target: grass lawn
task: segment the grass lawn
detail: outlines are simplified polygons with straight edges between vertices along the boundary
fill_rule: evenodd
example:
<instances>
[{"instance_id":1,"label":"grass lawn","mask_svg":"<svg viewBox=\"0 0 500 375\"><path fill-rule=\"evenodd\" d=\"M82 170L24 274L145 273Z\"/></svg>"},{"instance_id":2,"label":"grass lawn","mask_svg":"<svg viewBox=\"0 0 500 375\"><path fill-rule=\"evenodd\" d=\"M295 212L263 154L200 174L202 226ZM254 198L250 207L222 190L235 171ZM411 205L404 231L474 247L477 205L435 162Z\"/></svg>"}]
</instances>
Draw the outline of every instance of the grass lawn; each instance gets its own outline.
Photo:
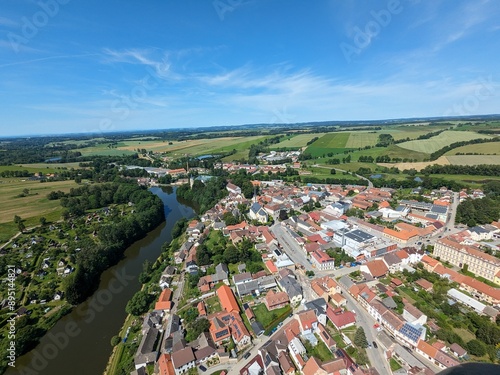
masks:
<instances>
[{"instance_id":1,"label":"grass lawn","mask_svg":"<svg viewBox=\"0 0 500 375\"><path fill-rule=\"evenodd\" d=\"M290 313L292 309L289 305L272 311L268 311L266 305L262 303L251 308L256 316L257 321L259 321L263 326L266 329L270 328L273 324L277 324L279 323L278 319L283 316L284 318Z\"/></svg>"},{"instance_id":2,"label":"grass lawn","mask_svg":"<svg viewBox=\"0 0 500 375\"><path fill-rule=\"evenodd\" d=\"M207 307L207 313L210 314L222 311L222 309L217 295L213 296L204 300Z\"/></svg>"},{"instance_id":3,"label":"grass lawn","mask_svg":"<svg viewBox=\"0 0 500 375\"><path fill-rule=\"evenodd\" d=\"M306 343L306 348L308 356L313 356L319 359L323 362L330 361L328 360L334 359L334 355L333 354L326 346L323 341L321 341L318 337L318 344L314 347L313 347L309 344L308 346Z\"/></svg>"},{"instance_id":4,"label":"grass lawn","mask_svg":"<svg viewBox=\"0 0 500 375\"><path fill-rule=\"evenodd\" d=\"M402 367L394 358L390 358L389 362L390 364L391 371L396 371L402 368Z\"/></svg>"},{"instance_id":5,"label":"grass lawn","mask_svg":"<svg viewBox=\"0 0 500 375\"><path fill-rule=\"evenodd\" d=\"M454 332L455 332L463 339L465 343L469 342L471 340L476 339L475 335L471 332L463 328L452 328Z\"/></svg>"},{"instance_id":6,"label":"grass lawn","mask_svg":"<svg viewBox=\"0 0 500 375\"><path fill-rule=\"evenodd\" d=\"M346 345L343 340L342 336L338 333L334 335L332 335L332 339L337 343L337 347L342 349L346 347Z\"/></svg>"},{"instance_id":7,"label":"grass lawn","mask_svg":"<svg viewBox=\"0 0 500 375\"><path fill-rule=\"evenodd\" d=\"M345 175L341 172L337 170L336 174L332 174L331 175L330 170L335 168L333 167L338 167L336 164L335 166L315 167L307 167L307 171L308 170L312 172L312 176L319 178L335 178L351 180L358 180L358 177L348 174L350 175ZM338 168L342 168L342 165L341 167Z\"/></svg>"},{"instance_id":8,"label":"grass lawn","mask_svg":"<svg viewBox=\"0 0 500 375\"><path fill-rule=\"evenodd\" d=\"M405 288L398 288L398 292L399 294L402 298L406 298L411 304L415 303L415 298L414 298L409 294L413 294L409 289Z\"/></svg>"}]
</instances>

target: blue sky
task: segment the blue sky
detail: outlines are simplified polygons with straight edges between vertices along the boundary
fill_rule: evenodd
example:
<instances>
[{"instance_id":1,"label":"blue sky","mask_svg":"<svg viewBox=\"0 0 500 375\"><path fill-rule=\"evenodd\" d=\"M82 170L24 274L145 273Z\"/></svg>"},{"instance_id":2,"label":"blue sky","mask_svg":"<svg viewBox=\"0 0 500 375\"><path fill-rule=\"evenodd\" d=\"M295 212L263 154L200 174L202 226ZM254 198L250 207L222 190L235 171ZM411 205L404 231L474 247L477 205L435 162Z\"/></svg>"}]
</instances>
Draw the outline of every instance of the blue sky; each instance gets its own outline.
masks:
<instances>
[{"instance_id":1,"label":"blue sky","mask_svg":"<svg viewBox=\"0 0 500 375\"><path fill-rule=\"evenodd\" d=\"M113 131L259 123L384 119L390 118L500 113L500 2L493 0L391 0L375 1L333 0L152 0L144 1L122 0L2 0L0 18L0 136L78 132L93 133Z\"/></svg>"}]
</instances>

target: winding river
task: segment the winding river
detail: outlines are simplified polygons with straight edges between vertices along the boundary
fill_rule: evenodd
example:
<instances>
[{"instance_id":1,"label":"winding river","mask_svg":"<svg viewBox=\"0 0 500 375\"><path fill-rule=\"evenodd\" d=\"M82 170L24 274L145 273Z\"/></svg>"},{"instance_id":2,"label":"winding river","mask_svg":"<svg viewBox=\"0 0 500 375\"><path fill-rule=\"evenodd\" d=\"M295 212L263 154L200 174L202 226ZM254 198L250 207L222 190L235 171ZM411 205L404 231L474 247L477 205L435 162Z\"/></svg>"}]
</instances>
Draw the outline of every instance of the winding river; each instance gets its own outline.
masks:
<instances>
[{"instance_id":1,"label":"winding river","mask_svg":"<svg viewBox=\"0 0 500 375\"><path fill-rule=\"evenodd\" d=\"M184 217L189 219L195 215L194 210L177 199L175 187L155 187L150 190L162 199L164 205L166 221L142 239L127 248L121 261L103 273L98 290L86 301L60 320L56 324L41 340L40 344L32 351L16 359L16 369L8 368L6 375L25 374L42 374L53 375L66 374L77 375L102 374L112 350L110 342L112 337L118 333L126 317L125 307L130 298L141 288L138 278L145 260L154 262L161 252L161 246L166 242L171 240L171 230L176 221Z\"/></svg>"}]
</instances>

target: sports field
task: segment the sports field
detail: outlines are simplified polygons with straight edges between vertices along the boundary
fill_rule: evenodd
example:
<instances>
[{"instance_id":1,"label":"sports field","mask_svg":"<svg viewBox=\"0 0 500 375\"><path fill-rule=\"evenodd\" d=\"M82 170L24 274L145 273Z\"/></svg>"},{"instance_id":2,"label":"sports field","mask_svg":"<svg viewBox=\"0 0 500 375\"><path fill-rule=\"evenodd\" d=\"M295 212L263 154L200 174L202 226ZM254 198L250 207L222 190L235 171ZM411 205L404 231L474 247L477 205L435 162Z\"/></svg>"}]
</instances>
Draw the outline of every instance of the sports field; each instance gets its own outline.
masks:
<instances>
[{"instance_id":1,"label":"sports field","mask_svg":"<svg viewBox=\"0 0 500 375\"><path fill-rule=\"evenodd\" d=\"M492 143L487 143L468 145L456 148L451 150L444 155L455 155L458 153L475 153L487 155L497 154L500 155L500 142L490 142Z\"/></svg>"},{"instance_id":2,"label":"sports field","mask_svg":"<svg viewBox=\"0 0 500 375\"><path fill-rule=\"evenodd\" d=\"M406 149L424 153L430 154L446 146L456 142L465 141L482 138L491 138L491 136L481 134L473 132L451 131L444 131L438 135L429 139L421 140L417 140L405 142L398 144L399 147Z\"/></svg>"}]
</instances>

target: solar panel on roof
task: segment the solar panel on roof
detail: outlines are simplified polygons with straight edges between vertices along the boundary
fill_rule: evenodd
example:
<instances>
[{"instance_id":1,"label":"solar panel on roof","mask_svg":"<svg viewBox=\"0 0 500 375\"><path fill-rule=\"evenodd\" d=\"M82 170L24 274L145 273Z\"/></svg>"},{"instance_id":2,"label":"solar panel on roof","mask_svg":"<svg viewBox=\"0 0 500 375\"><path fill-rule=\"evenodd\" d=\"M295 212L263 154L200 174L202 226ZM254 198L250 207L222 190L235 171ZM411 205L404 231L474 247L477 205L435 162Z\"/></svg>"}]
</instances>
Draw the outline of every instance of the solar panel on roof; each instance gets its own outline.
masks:
<instances>
[{"instance_id":1,"label":"solar panel on roof","mask_svg":"<svg viewBox=\"0 0 500 375\"><path fill-rule=\"evenodd\" d=\"M228 334L229 333L227 329L216 333L216 338L220 338Z\"/></svg>"}]
</instances>

